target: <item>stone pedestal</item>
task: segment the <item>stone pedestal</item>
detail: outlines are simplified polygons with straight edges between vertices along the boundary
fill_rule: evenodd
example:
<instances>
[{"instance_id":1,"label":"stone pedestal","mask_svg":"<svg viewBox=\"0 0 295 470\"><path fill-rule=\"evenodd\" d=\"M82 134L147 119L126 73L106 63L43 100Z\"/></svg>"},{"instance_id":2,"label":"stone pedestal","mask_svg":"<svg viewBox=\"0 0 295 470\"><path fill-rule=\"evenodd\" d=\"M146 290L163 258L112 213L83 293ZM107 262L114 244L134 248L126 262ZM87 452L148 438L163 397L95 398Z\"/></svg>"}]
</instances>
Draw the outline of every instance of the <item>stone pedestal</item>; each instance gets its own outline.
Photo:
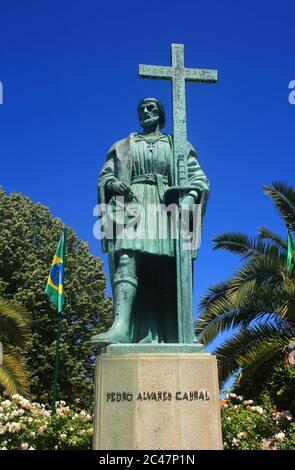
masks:
<instances>
[{"instance_id":1,"label":"stone pedestal","mask_svg":"<svg viewBox=\"0 0 295 470\"><path fill-rule=\"evenodd\" d=\"M95 416L94 449L107 450L183 450L222 449L219 397L216 358L210 354L191 352L140 352L128 347L124 353L124 346L120 344L119 349L110 346L108 351L97 357L95 385Z\"/></svg>"}]
</instances>

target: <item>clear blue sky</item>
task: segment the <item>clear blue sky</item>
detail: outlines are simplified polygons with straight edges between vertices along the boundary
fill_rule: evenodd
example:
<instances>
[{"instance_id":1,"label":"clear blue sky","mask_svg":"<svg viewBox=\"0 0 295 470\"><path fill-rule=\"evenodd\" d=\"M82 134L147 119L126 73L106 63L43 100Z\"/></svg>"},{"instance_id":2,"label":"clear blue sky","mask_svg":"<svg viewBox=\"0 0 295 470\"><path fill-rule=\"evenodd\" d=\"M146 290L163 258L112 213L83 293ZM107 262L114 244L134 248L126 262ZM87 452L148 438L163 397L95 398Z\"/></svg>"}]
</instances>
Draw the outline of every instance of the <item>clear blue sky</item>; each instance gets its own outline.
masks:
<instances>
[{"instance_id":1,"label":"clear blue sky","mask_svg":"<svg viewBox=\"0 0 295 470\"><path fill-rule=\"evenodd\" d=\"M219 232L237 230L254 234L260 225L266 225L284 235L284 228L267 197L262 194L261 185L278 179L294 184L294 140L295 106L288 103L288 83L295 78L294 24L295 4L292 0L270 1L188 1L174 2L166 0L142 2L126 0L118 2L82 1L10 1L0 3L0 77L4 90L4 104L0 106L0 128L1 184L6 192L17 191L28 195L32 200L49 206L54 214L76 230L80 238L89 242L92 253L100 255L100 243L93 238L92 230L95 219L92 214L96 199L96 180L107 150L112 143L139 129L136 112L137 101L144 96L158 96L166 107L168 122L166 131L171 131L170 83L138 79L138 63L170 65L170 43L183 43L185 47L185 62L188 67L218 68L220 81L216 85L192 84L187 85L188 137L198 152L201 164L212 184L199 259L195 269L195 291L196 301L209 285L227 277L237 265L237 259L227 253L212 251L212 237Z\"/></svg>"}]
</instances>

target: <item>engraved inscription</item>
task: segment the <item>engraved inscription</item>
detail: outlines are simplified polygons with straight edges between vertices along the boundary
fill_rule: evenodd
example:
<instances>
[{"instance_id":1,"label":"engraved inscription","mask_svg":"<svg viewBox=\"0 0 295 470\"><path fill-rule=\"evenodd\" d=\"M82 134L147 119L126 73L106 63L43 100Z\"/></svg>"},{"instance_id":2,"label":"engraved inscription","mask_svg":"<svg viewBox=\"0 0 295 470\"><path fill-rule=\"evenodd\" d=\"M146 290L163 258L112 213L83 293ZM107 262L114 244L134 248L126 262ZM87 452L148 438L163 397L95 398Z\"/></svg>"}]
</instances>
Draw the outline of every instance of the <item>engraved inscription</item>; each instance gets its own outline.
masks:
<instances>
[{"instance_id":1,"label":"engraved inscription","mask_svg":"<svg viewBox=\"0 0 295 470\"><path fill-rule=\"evenodd\" d=\"M138 401L142 402L146 401L155 402L169 402L173 401L194 402L208 402L211 398L211 394L208 390L204 390L182 391L170 392L172 391L145 391L134 393L125 391L119 392L106 392L106 401L110 403L121 403L125 402Z\"/></svg>"}]
</instances>

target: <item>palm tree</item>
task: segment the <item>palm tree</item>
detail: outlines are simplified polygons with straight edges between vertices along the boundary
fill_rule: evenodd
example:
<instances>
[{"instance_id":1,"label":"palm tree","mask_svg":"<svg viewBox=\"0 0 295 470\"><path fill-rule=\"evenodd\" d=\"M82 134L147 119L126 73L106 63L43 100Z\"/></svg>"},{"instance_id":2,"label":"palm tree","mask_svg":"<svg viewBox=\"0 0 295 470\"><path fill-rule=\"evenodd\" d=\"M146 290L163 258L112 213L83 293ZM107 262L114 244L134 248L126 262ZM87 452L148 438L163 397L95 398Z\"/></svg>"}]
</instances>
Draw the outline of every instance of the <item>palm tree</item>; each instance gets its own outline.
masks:
<instances>
[{"instance_id":1,"label":"palm tree","mask_svg":"<svg viewBox=\"0 0 295 470\"><path fill-rule=\"evenodd\" d=\"M4 389L10 396L16 393L18 393L24 396L28 396L29 388L24 363L17 352L17 348L21 347L29 337L30 315L20 304L11 300L6 300L0 299L0 382L0 388Z\"/></svg>"},{"instance_id":2,"label":"palm tree","mask_svg":"<svg viewBox=\"0 0 295 470\"><path fill-rule=\"evenodd\" d=\"M215 351L218 360L220 380L222 385L233 373L237 375L236 384L241 386L250 380L255 382L260 377L265 377L270 371L270 366L280 362L286 353L287 347L295 335L295 268L288 270L286 265L287 247L285 240L265 227L261 227L257 236L253 239L242 233L224 233L217 236L214 240L214 249L225 249L240 256L242 264L230 279L212 286L200 301L200 315L197 321L196 330L200 340L206 345L210 343L222 332L229 332L230 336ZM295 233L295 189L281 182L276 182L271 186L264 186L264 191L271 199L283 220L290 228L291 232Z\"/></svg>"}]
</instances>

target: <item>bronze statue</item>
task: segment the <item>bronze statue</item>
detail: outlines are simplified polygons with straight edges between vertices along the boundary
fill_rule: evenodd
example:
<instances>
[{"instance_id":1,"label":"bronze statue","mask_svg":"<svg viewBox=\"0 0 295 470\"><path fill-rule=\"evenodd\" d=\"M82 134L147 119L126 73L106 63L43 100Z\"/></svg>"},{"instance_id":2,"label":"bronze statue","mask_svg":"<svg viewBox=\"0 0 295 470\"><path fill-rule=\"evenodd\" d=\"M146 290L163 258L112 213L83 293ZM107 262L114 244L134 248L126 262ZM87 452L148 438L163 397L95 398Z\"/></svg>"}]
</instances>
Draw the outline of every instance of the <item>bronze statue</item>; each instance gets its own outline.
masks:
<instances>
[{"instance_id":1,"label":"bronze statue","mask_svg":"<svg viewBox=\"0 0 295 470\"><path fill-rule=\"evenodd\" d=\"M178 203L172 189L176 187L173 136L162 132L165 122L165 112L162 104L156 98L144 98L138 105L138 115L143 132L131 134L126 138L115 143L109 150L106 161L99 176L99 202L110 206L114 216L113 221L118 222L119 214L117 199L123 199L124 214L120 231L111 238L102 239L103 251L108 252L113 295L114 321L109 331L95 336L92 341L103 344L118 343L180 343L177 310L177 284L176 245L180 241L176 239L173 215L163 210L172 202ZM195 151L188 141L184 158L186 169L187 185L180 206L182 211L188 211L191 218L195 205L201 207L201 212L204 216L209 184L197 160ZM192 261L196 253L196 248L189 252L189 270L192 270ZM192 295L192 285L187 285L188 295Z\"/></svg>"}]
</instances>

